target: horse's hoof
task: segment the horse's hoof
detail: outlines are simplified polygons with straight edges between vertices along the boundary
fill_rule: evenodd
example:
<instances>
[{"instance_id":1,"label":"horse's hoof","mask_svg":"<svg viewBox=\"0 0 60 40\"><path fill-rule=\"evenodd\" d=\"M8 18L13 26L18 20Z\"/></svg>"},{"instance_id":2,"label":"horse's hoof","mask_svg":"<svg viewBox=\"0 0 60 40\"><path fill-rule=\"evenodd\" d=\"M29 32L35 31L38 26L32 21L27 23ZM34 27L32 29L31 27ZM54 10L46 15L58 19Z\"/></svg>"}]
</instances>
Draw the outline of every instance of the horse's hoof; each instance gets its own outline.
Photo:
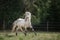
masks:
<instances>
[{"instance_id":1,"label":"horse's hoof","mask_svg":"<svg viewBox=\"0 0 60 40\"><path fill-rule=\"evenodd\" d=\"M16 35L17 37L17 32Z\"/></svg>"},{"instance_id":2,"label":"horse's hoof","mask_svg":"<svg viewBox=\"0 0 60 40\"><path fill-rule=\"evenodd\" d=\"M37 35L37 33L34 34Z\"/></svg>"},{"instance_id":3,"label":"horse's hoof","mask_svg":"<svg viewBox=\"0 0 60 40\"><path fill-rule=\"evenodd\" d=\"M28 34L24 33L25 36Z\"/></svg>"},{"instance_id":4,"label":"horse's hoof","mask_svg":"<svg viewBox=\"0 0 60 40\"><path fill-rule=\"evenodd\" d=\"M36 33L35 35L37 35Z\"/></svg>"},{"instance_id":5,"label":"horse's hoof","mask_svg":"<svg viewBox=\"0 0 60 40\"><path fill-rule=\"evenodd\" d=\"M26 37L26 34L25 35Z\"/></svg>"}]
</instances>

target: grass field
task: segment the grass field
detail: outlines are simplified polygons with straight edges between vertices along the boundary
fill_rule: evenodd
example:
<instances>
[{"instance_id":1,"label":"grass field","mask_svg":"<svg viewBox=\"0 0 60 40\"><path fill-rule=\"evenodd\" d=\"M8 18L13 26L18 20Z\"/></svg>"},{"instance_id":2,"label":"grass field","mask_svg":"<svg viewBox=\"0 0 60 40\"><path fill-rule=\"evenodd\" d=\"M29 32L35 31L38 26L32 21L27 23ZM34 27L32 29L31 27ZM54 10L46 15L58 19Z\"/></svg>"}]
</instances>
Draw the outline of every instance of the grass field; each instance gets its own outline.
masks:
<instances>
[{"instance_id":1,"label":"grass field","mask_svg":"<svg viewBox=\"0 0 60 40\"><path fill-rule=\"evenodd\" d=\"M37 35L33 35L35 34L32 32L27 33L27 36L26 36L22 33L21 32L17 34L19 35L17 36L15 36L15 33L5 32L0 32L0 40L60 40L60 33L52 32L37 32L36 31ZM6 34L7 34L7 35L6 36Z\"/></svg>"}]
</instances>

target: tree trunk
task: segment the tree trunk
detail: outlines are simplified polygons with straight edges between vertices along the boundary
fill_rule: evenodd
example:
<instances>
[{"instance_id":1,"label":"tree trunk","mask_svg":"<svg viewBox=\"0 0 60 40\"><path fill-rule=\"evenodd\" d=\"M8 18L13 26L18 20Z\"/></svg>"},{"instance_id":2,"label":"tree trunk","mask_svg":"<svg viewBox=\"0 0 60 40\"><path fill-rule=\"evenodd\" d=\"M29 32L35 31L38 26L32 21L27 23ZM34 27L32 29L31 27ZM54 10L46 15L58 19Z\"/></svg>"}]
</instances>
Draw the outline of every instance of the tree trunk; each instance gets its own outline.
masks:
<instances>
[{"instance_id":1,"label":"tree trunk","mask_svg":"<svg viewBox=\"0 0 60 40\"><path fill-rule=\"evenodd\" d=\"M3 20L3 30L5 33L5 20Z\"/></svg>"}]
</instances>

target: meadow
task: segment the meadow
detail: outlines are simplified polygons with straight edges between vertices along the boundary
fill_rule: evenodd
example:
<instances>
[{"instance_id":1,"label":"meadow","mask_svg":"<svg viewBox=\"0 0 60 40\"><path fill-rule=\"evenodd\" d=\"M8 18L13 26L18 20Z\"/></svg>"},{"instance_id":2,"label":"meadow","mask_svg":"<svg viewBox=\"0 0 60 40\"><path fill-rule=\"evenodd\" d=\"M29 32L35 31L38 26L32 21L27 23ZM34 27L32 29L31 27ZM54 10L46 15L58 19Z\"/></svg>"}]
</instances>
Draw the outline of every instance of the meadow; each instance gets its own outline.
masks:
<instances>
[{"instance_id":1,"label":"meadow","mask_svg":"<svg viewBox=\"0 0 60 40\"><path fill-rule=\"evenodd\" d=\"M15 33L7 32L0 32L0 40L60 40L60 33L58 32L35 32L38 34L36 35L35 36L33 32L28 32L26 36L21 32L20 31L16 37Z\"/></svg>"}]
</instances>

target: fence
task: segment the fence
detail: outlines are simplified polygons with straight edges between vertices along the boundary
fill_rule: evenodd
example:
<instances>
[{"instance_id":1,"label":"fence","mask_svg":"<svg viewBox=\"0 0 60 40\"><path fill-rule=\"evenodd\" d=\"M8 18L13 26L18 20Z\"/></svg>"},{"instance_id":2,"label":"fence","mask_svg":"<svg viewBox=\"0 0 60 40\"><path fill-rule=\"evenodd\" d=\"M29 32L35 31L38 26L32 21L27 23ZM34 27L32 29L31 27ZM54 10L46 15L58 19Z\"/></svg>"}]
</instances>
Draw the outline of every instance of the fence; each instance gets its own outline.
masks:
<instances>
[{"instance_id":1,"label":"fence","mask_svg":"<svg viewBox=\"0 0 60 40\"><path fill-rule=\"evenodd\" d=\"M60 32L60 22L46 22L44 23L40 23L40 25L38 26L34 25L33 27L35 30L36 31L43 31L50 32L48 31ZM0 27L3 31L3 29L5 30L7 29L4 29L4 27ZM8 29L12 28L12 26L10 27L5 27L6 28L10 28Z\"/></svg>"},{"instance_id":2,"label":"fence","mask_svg":"<svg viewBox=\"0 0 60 40\"><path fill-rule=\"evenodd\" d=\"M37 31L46 31L47 32L51 31L54 32L52 31L56 32L60 32L60 22L47 22L45 23L39 23L42 25L35 27L34 25L34 29Z\"/></svg>"}]
</instances>

